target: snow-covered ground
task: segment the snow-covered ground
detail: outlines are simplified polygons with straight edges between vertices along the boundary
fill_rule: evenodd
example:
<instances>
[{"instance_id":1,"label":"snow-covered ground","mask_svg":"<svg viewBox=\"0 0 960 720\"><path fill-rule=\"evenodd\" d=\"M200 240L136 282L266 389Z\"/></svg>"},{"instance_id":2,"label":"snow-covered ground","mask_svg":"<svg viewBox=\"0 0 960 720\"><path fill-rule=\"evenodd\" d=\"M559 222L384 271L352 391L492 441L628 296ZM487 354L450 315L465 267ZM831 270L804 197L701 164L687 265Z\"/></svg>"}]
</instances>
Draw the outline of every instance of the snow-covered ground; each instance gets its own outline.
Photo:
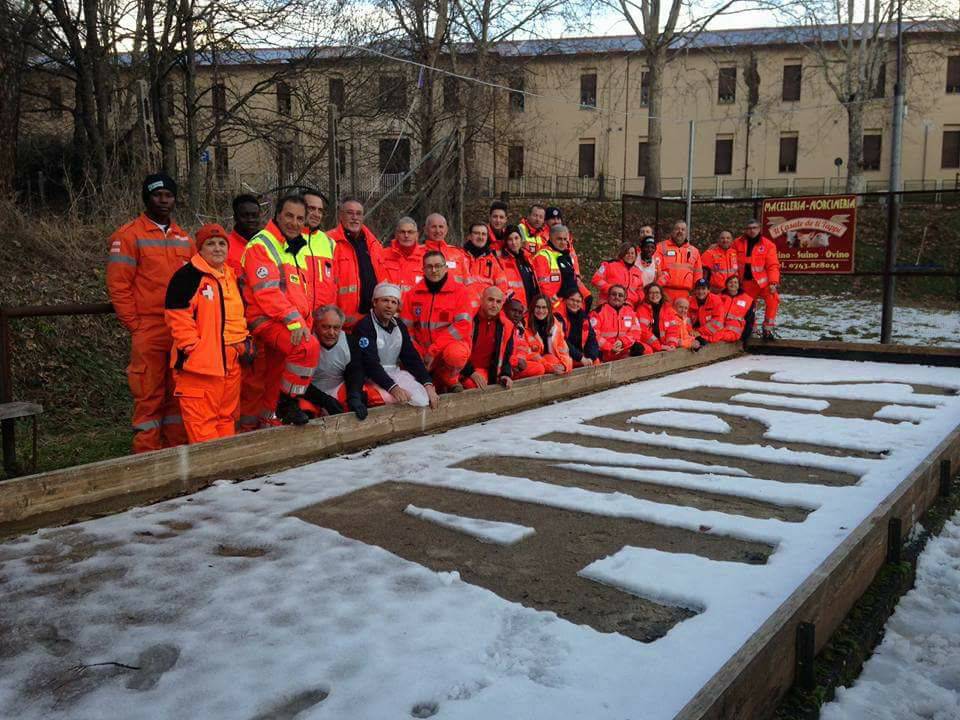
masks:
<instances>
[{"instance_id":1,"label":"snow-covered ground","mask_svg":"<svg viewBox=\"0 0 960 720\"><path fill-rule=\"evenodd\" d=\"M823 706L821 720L957 720L960 716L960 512L944 526L941 534L930 542L919 559L915 588L903 597L886 625L884 639L852 688L838 688L836 701Z\"/></svg>"},{"instance_id":2,"label":"snow-covered ground","mask_svg":"<svg viewBox=\"0 0 960 720\"><path fill-rule=\"evenodd\" d=\"M849 533L960 421L960 396L914 393L911 381L960 390L960 369L750 356L340 458L334 458L242 483L222 482L204 492L66 528L51 529L0 544L0 717L28 719L320 718L385 720L404 717L659 720L671 719ZM765 564L750 564L630 545L581 567L580 576L648 599L696 612L655 642L643 643L513 603L450 572L437 572L289 514L383 481L401 481L613 518L642 521L738 542L761 541L774 548ZM756 517L453 467L466 459L492 455L553 460L569 469L713 495L753 499L811 512L801 521ZM540 530L534 522L490 524L488 518L411 503L398 512L405 522L440 523L485 548L522 548ZM779 481L739 466L745 458L781 468L800 466L859 477L853 485ZM870 418L821 415L790 401L802 398L870 400L880 409ZM671 393L707 385L753 395L753 403L731 404L665 397ZM737 417L763 422L768 443L738 444L730 426ZM619 444L610 449L537 438L550 431ZM609 413L625 413L621 430L583 423ZM669 456L674 452L710 452L723 458L718 465ZM646 410L659 411L663 432L640 426ZM773 372L769 381L737 377L750 371ZM683 436L687 428L717 439ZM645 442L665 456L644 455ZM401 521L384 515L382 528Z\"/></svg>"},{"instance_id":3,"label":"snow-covered ground","mask_svg":"<svg viewBox=\"0 0 960 720\"><path fill-rule=\"evenodd\" d=\"M851 295L825 298L811 295L791 295L783 294L778 313L778 323L782 337L792 339L817 340L825 338L856 342L879 342L881 310L880 303ZM894 341L902 344L936 346L960 346L960 310L931 309L897 306L894 313L893 331Z\"/></svg>"}]
</instances>

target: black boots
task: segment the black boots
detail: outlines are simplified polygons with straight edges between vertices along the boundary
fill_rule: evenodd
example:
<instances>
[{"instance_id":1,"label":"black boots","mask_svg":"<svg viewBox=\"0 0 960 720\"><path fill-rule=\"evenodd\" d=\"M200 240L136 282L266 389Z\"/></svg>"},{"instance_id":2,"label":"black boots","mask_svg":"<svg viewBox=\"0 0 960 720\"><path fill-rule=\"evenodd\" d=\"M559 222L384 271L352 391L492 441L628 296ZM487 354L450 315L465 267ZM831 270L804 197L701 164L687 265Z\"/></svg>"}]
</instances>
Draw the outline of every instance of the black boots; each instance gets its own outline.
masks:
<instances>
[{"instance_id":1,"label":"black boots","mask_svg":"<svg viewBox=\"0 0 960 720\"><path fill-rule=\"evenodd\" d=\"M276 413L278 419L285 425L305 425L310 419L300 407L297 398L292 397L284 393L281 393L277 404Z\"/></svg>"}]
</instances>

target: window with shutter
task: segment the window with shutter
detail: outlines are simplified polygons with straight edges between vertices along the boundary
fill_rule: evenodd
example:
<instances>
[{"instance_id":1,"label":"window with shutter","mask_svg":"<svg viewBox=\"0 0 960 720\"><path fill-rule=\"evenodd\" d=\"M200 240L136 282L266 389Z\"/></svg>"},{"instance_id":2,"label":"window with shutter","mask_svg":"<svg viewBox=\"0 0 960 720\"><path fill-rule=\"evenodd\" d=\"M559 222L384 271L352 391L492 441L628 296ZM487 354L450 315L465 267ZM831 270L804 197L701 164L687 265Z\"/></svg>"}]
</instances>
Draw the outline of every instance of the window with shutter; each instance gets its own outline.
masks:
<instances>
[{"instance_id":1,"label":"window with shutter","mask_svg":"<svg viewBox=\"0 0 960 720\"><path fill-rule=\"evenodd\" d=\"M779 172L784 173L795 173L797 168L798 140L797 135L788 135L780 137L779 162Z\"/></svg>"},{"instance_id":2,"label":"window with shutter","mask_svg":"<svg viewBox=\"0 0 960 720\"><path fill-rule=\"evenodd\" d=\"M410 169L410 143L408 138L379 140L379 169L381 174L388 175L399 175L406 174Z\"/></svg>"},{"instance_id":3,"label":"window with shutter","mask_svg":"<svg viewBox=\"0 0 960 720\"><path fill-rule=\"evenodd\" d=\"M595 143L591 141L589 142L580 142L579 149L578 177L595 177Z\"/></svg>"},{"instance_id":4,"label":"window with shutter","mask_svg":"<svg viewBox=\"0 0 960 720\"><path fill-rule=\"evenodd\" d=\"M640 99L640 105L645 107L649 105L649 94L650 90L649 75L649 71L642 71L641 76Z\"/></svg>"},{"instance_id":5,"label":"window with shutter","mask_svg":"<svg viewBox=\"0 0 960 720\"><path fill-rule=\"evenodd\" d=\"M639 141L638 156L638 177L646 177L648 173L648 142L644 140Z\"/></svg>"},{"instance_id":6,"label":"window with shutter","mask_svg":"<svg viewBox=\"0 0 960 720\"><path fill-rule=\"evenodd\" d=\"M728 136L718 136L715 141L715 162L714 175L728 175L732 174L733 138Z\"/></svg>"},{"instance_id":7,"label":"window with shutter","mask_svg":"<svg viewBox=\"0 0 960 720\"><path fill-rule=\"evenodd\" d=\"M381 75L379 78L379 85L378 106L381 111L388 112L395 112L406 111L407 107L407 92L405 79L401 76L389 75Z\"/></svg>"},{"instance_id":8,"label":"window with shutter","mask_svg":"<svg viewBox=\"0 0 960 720\"><path fill-rule=\"evenodd\" d=\"M718 82L718 103L723 104L733 104L736 100L736 91L737 71L737 67L723 67L719 69Z\"/></svg>"},{"instance_id":9,"label":"window with shutter","mask_svg":"<svg viewBox=\"0 0 960 720\"><path fill-rule=\"evenodd\" d=\"M951 94L960 93L960 56L953 56L948 58L947 67L946 92Z\"/></svg>"},{"instance_id":10,"label":"window with shutter","mask_svg":"<svg viewBox=\"0 0 960 720\"><path fill-rule=\"evenodd\" d=\"M941 166L945 169L955 169L960 168L960 129L954 130L945 130L943 134L942 151L942 161Z\"/></svg>"},{"instance_id":11,"label":"window with shutter","mask_svg":"<svg viewBox=\"0 0 960 720\"><path fill-rule=\"evenodd\" d=\"M580 104L582 108L596 109L597 105L597 77L596 73L589 73L580 76Z\"/></svg>"},{"instance_id":12,"label":"window with shutter","mask_svg":"<svg viewBox=\"0 0 960 720\"><path fill-rule=\"evenodd\" d=\"M292 95L291 88L288 83L281 80L276 83L277 109L279 114L288 117L292 114Z\"/></svg>"},{"instance_id":13,"label":"window with shutter","mask_svg":"<svg viewBox=\"0 0 960 720\"><path fill-rule=\"evenodd\" d=\"M800 101L801 97L802 65L798 64L789 64L784 66L783 71L782 101L786 102L795 102Z\"/></svg>"},{"instance_id":14,"label":"window with shutter","mask_svg":"<svg viewBox=\"0 0 960 720\"><path fill-rule=\"evenodd\" d=\"M343 78L330 78L328 85L329 102L337 108L338 112L342 113L345 105L345 83Z\"/></svg>"},{"instance_id":15,"label":"window with shutter","mask_svg":"<svg viewBox=\"0 0 960 720\"><path fill-rule=\"evenodd\" d=\"M878 131L863 135L861 168L866 171L872 171L879 170L881 165L882 137Z\"/></svg>"},{"instance_id":16,"label":"window with shutter","mask_svg":"<svg viewBox=\"0 0 960 720\"><path fill-rule=\"evenodd\" d=\"M518 74L511 77L509 83L511 90L509 98L509 106L511 111L516 112L525 112L525 97L524 93L525 85L525 81L523 75Z\"/></svg>"},{"instance_id":17,"label":"window with shutter","mask_svg":"<svg viewBox=\"0 0 960 720\"><path fill-rule=\"evenodd\" d=\"M524 147L521 145L513 145L508 148L508 178L513 179L523 178L524 173Z\"/></svg>"}]
</instances>

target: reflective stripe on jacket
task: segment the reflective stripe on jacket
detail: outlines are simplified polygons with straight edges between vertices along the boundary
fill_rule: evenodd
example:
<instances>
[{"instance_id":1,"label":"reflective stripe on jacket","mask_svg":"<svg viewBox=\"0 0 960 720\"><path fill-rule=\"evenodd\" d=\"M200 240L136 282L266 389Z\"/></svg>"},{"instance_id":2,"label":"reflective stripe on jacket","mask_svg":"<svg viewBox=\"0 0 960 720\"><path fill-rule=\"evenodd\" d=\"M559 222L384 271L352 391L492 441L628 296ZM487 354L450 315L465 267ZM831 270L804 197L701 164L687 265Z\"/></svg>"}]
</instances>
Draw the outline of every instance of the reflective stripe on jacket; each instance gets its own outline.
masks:
<instances>
[{"instance_id":1,"label":"reflective stripe on jacket","mask_svg":"<svg viewBox=\"0 0 960 720\"><path fill-rule=\"evenodd\" d=\"M739 266L739 278L743 281L746 268L749 263L754 282L763 289L770 284L778 284L780 280L780 264L775 243L762 235L754 247L751 256L747 256L748 241L744 235L734 239L733 247L737 253Z\"/></svg>"},{"instance_id":2,"label":"reflective stripe on jacket","mask_svg":"<svg viewBox=\"0 0 960 720\"><path fill-rule=\"evenodd\" d=\"M448 274L443 286L435 293L430 291L424 281L419 282L405 297L401 311L401 318L409 330L411 338L421 355L435 357L450 342L457 341L469 344L472 336L472 305L469 291L466 286L456 281Z\"/></svg>"},{"instance_id":3,"label":"reflective stripe on jacket","mask_svg":"<svg viewBox=\"0 0 960 720\"><path fill-rule=\"evenodd\" d=\"M660 284L666 288L689 291L693 288L694 283L702 277L702 265L699 250L688 242L681 246L676 245L670 237L658 244L657 253L661 259Z\"/></svg>"},{"instance_id":4,"label":"reflective stripe on jacket","mask_svg":"<svg viewBox=\"0 0 960 720\"><path fill-rule=\"evenodd\" d=\"M718 244L713 244L703 252L701 258L704 275L709 275L709 286L712 291L718 293L724 291L726 281L729 277L738 275L739 267L737 249L733 246L724 251Z\"/></svg>"}]
</instances>

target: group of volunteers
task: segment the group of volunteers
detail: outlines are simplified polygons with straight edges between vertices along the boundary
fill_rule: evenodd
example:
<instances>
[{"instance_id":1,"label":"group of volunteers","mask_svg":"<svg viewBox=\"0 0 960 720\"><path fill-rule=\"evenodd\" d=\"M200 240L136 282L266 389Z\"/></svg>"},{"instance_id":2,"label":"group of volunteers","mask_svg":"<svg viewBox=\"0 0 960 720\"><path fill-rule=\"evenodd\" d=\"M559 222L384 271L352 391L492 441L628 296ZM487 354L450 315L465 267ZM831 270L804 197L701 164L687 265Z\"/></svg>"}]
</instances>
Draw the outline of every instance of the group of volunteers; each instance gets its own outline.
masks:
<instances>
[{"instance_id":1,"label":"group of volunteers","mask_svg":"<svg viewBox=\"0 0 960 720\"><path fill-rule=\"evenodd\" d=\"M414 218L400 217L386 246L364 223L364 204L351 197L339 201L335 228L324 231L327 199L314 189L280 197L270 220L262 227L260 198L242 194L233 200L233 231L216 224L203 225L193 239L172 220L178 185L162 172L146 177L142 190L144 213L112 234L106 279L113 307L132 337L128 379L132 397L135 453L217 438L276 424L302 425L313 417L352 411L362 421L370 407L394 403L437 408L439 394L497 385L509 388L516 379L571 372L573 368L679 348L698 349L707 343L738 341L751 331L755 298L764 300L763 336L773 337L778 301L779 265L776 248L751 219L738 239L724 231L702 255L688 240L686 223L676 222L669 236L658 243L650 226L643 227L635 240L623 243L592 277L596 298L584 282L572 234L559 208L532 205L518 224L509 224L507 204L494 201L486 221L469 225L462 247L447 243L448 223L441 214L428 215L421 230Z\"/></svg>"}]
</instances>

